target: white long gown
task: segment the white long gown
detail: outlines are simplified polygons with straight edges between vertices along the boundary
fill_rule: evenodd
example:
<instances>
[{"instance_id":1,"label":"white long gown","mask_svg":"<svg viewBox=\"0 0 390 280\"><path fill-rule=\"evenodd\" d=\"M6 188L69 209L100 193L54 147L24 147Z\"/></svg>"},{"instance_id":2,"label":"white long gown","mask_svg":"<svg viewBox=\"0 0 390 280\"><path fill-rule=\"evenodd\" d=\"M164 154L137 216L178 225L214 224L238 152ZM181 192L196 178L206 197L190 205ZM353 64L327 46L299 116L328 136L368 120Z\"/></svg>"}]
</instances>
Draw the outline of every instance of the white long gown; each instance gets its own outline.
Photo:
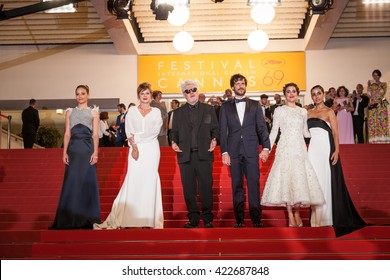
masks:
<instances>
[{"instance_id":1,"label":"white long gown","mask_svg":"<svg viewBox=\"0 0 390 280\"><path fill-rule=\"evenodd\" d=\"M308 121L308 126L312 135L309 147L310 158L314 167L325 195L325 206L312 206L311 226L328 226L333 225L336 237L341 236L362 228L367 225L364 220L360 217L359 213L356 209L350 196L344 178L341 161L341 157L339 157L337 163L333 165L330 158L335 150L335 145L331 128L329 124L323 120L318 118L310 118Z\"/></svg>"},{"instance_id":2,"label":"white long gown","mask_svg":"<svg viewBox=\"0 0 390 280\"><path fill-rule=\"evenodd\" d=\"M161 189L160 178L158 173L158 169L160 158L160 149L157 137L161 128L162 122L160 110L152 107L152 111L143 117L135 105L129 108L125 121L126 135L134 134L135 142L139 150L139 156L138 160L134 160L131 155L131 147L128 158L128 168L126 176L122 186L118 194L113 203L112 209L106 220L101 224L95 224L93 229L112 229L128 227L138 227L163 228L164 219L163 214Z\"/></svg>"},{"instance_id":3,"label":"white long gown","mask_svg":"<svg viewBox=\"0 0 390 280\"><path fill-rule=\"evenodd\" d=\"M309 129L311 136L310 144L308 149L308 153L309 159L312 164L315 171L325 198L325 203L322 205L318 205L312 208L310 225L313 227L326 226L333 226L332 207L331 176L330 163L329 165L330 146L328 134L329 132L320 127L313 127ZM330 124L326 122L328 126Z\"/></svg>"},{"instance_id":4,"label":"white long gown","mask_svg":"<svg viewBox=\"0 0 390 280\"><path fill-rule=\"evenodd\" d=\"M316 205L320 205L324 203L324 198L314 170L308 158L307 149L304 138L310 136L307 126L307 111L300 107L280 106L275 111L273 124L270 136L271 148L274 143L280 127L281 132L280 139L277 145L275 159L266 182L262 197L261 204L267 206L292 206L298 204L302 206Z\"/></svg>"}]
</instances>

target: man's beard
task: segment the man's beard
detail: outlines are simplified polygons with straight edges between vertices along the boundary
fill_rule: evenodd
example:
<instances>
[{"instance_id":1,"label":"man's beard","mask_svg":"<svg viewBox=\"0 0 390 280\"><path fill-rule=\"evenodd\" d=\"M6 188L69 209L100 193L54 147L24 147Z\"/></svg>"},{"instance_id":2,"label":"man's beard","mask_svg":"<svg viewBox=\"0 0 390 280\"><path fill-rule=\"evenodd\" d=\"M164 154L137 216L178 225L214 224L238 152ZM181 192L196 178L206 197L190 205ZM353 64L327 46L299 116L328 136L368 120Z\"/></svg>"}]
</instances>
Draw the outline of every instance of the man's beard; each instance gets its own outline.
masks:
<instances>
[{"instance_id":1,"label":"man's beard","mask_svg":"<svg viewBox=\"0 0 390 280\"><path fill-rule=\"evenodd\" d=\"M240 91L235 91L235 95L238 96L244 96L246 92L246 90L244 89L242 89L243 93L238 92Z\"/></svg>"}]
</instances>

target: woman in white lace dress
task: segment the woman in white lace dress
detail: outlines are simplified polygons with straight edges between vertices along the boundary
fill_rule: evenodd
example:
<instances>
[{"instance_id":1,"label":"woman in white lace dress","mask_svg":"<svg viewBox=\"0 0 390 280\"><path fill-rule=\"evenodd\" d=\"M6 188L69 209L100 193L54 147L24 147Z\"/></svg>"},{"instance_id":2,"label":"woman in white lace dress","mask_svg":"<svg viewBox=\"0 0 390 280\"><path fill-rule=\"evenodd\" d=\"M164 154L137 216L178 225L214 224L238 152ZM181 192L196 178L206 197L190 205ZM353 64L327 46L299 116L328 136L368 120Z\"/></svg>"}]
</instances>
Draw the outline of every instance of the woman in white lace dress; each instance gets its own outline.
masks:
<instances>
[{"instance_id":1,"label":"woman in white lace dress","mask_svg":"<svg viewBox=\"0 0 390 280\"><path fill-rule=\"evenodd\" d=\"M295 83L289 83L284 86L283 91L286 101L286 105L278 107L274 112L272 129L270 135L271 148L275 142L279 128L281 133L276 152L275 160L268 176L262 198L261 204L265 206L282 206L287 207L289 222L289 227L302 227L303 223L300 214L300 208L312 205L320 205L324 203L324 197L315 172L308 158L307 149L304 137L310 137L307 125L307 110L296 105L299 89Z\"/></svg>"}]
</instances>

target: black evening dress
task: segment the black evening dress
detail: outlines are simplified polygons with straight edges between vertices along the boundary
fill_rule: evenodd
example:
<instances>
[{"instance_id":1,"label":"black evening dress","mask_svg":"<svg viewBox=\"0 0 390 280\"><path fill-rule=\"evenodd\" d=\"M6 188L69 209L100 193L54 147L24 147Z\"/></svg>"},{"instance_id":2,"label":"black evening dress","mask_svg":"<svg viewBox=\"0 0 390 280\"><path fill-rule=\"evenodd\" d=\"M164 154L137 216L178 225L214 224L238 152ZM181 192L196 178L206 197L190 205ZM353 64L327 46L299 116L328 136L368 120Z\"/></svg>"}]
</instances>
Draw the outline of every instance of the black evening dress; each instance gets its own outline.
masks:
<instances>
[{"instance_id":1,"label":"black evening dress","mask_svg":"<svg viewBox=\"0 0 390 280\"><path fill-rule=\"evenodd\" d=\"M309 158L311 161L324 190L324 193L329 193L329 197L331 200L331 211L327 214L324 210L322 220L330 221L329 224L318 225L321 226L332 225L337 237L347 234L359 229L363 228L366 224L357 211L349 194L344 178L340 156L337 164L332 165L331 155L334 153L335 147L332 131L328 123L321 119L317 118L310 118L308 121L308 127L311 134L311 138L309 148ZM321 166L322 163L328 164L330 171L330 178L325 178L322 180L326 168L316 168L316 166ZM311 221L313 224L313 215L313 211L312 214ZM322 185L324 181L329 183ZM327 195L325 195L325 200L327 199ZM322 139L317 139L318 137Z\"/></svg>"},{"instance_id":2,"label":"black evening dress","mask_svg":"<svg viewBox=\"0 0 390 280\"><path fill-rule=\"evenodd\" d=\"M96 165L90 165L90 159L94 149L94 145L92 137L92 123L93 113L97 114L97 109L90 108L84 109L73 108L70 117L71 137L67 151L70 164L65 166L65 171L63 183L58 206L54 222L50 229L92 229L94 223L98 223L101 221L100 214L100 203L96 169Z\"/></svg>"}]
</instances>

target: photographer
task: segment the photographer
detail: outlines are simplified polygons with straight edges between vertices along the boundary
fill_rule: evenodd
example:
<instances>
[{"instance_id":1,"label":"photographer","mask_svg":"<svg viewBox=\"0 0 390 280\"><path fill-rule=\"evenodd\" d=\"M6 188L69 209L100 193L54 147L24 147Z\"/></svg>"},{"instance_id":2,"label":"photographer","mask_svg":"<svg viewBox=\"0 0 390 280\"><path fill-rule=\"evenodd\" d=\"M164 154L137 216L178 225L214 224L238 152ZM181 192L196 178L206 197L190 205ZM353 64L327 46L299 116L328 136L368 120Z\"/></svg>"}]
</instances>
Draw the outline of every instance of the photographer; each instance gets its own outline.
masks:
<instances>
[{"instance_id":1,"label":"photographer","mask_svg":"<svg viewBox=\"0 0 390 280\"><path fill-rule=\"evenodd\" d=\"M214 107L217 117L217 118L219 122L219 118L220 108L222 103L221 100L214 95L212 96L211 96L207 102L209 104Z\"/></svg>"},{"instance_id":2,"label":"photographer","mask_svg":"<svg viewBox=\"0 0 390 280\"><path fill-rule=\"evenodd\" d=\"M354 137L358 138L357 139L357 143L362 144L364 143L364 132L363 134L364 128L365 115L364 111L367 106L368 106L369 98L365 95L363 93L363 85L361 84L357 84L356 88L357 89L353 91L352 98L352 103L354 107L354 111L351 111L353 123Z\"/></svg>"}]
</instances>

